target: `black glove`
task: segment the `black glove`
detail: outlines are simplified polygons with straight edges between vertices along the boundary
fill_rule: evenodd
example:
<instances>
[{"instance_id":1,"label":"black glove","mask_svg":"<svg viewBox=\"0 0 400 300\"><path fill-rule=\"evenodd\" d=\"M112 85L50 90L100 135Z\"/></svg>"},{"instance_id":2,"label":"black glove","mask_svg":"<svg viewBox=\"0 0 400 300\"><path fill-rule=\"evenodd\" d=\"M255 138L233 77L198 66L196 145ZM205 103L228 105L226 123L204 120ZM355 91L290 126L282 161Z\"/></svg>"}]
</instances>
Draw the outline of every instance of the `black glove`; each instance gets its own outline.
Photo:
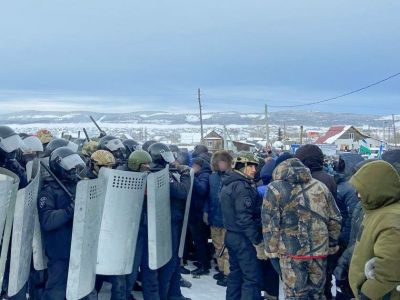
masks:
<instances>
[{"instance_id":1,"label":"black glove","mask_svg":"<svg viewBox=\"0 0 400 300\"><path fill-rule=\"evenodd\" d=\"M190 173L190 169L191 171L190 167L189 167L185 165L178 165L177 168L178 171L181 175Z\"/></svg>"},{"instance_id":2,"label":"black glove","mask_svg":"<svg viewBox=\"0 0 400 300\"><path fill-rule=\"evenodd\" d=\"M281 272L279 258L271 258L270 260L272 265L274 269L278 274L280 276L281 276Z\"/></svg>"},{"instance_id":3,"label":"black glove","mask_svg":"<svg viewBox=\"0 0 400 300\"><path fill-rule=\"evenodd\" d=\"M71 217L72 218L74 214L74 201L71 201L70 205L67 207L65 209L67 216Z\"/></svg>"}]
</instances>

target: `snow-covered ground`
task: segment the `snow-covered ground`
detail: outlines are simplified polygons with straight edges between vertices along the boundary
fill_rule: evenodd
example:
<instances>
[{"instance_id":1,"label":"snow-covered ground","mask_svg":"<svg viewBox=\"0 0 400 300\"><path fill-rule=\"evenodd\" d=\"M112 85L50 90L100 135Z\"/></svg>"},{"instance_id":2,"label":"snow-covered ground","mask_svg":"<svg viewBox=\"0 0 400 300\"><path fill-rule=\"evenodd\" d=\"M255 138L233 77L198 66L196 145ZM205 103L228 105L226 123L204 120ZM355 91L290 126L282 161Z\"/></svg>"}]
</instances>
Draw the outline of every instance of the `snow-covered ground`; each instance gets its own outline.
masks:
<instances>
[{"instance_id":1,"label":"snow-covered ground","mask_svg":"<svg viewBox=\"0 0 400 300\"><path fill-rule=\"evenodd\" d=\"M184 278L192 283L192 287L190 289L186 288L181 288L182 293L185 297L189 297L193 300L224 300L225 296L226 288L217 285L215 281L212 276L217 273L213 268L209 275L205 276L201 276L201 278L192 278L191 275L182 275ZM105 283L103 287L101 295L99 296L99 300L110 300L110 284ZM143 300L140 292L134 292L135 299L139 300ZM280 299L284 299L283 292L281 289L280 295L281 293ZM192 270L195 268L192 266L187 266L188 269Z\"/></svg>"}]
</instances>

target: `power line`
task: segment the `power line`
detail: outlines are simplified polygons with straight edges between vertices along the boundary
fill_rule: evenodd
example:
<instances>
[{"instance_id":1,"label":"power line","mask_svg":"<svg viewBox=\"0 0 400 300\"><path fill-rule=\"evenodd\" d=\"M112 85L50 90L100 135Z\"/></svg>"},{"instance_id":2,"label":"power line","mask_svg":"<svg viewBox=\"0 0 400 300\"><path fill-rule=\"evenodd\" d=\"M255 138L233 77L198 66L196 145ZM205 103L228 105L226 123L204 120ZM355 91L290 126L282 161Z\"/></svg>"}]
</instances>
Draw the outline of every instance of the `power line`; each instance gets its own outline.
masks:
<instances>
[{"instance_id":1,"label":"power line","mask_svg":"<svg viewBox=\"0 0 400 300\"><path fill-rule=\"evenodd\" d=\"M356 93L369 88L375 86L391 79L395 77L400 75L400 71L399 73L394 74L379 81L373 83L366 86L341 95L326 99L307 103L295 105L287 105L277 106L269 105L269 107L278 108L287 108L300 107L313 105L331 101Z\"/></svg>"}]
</instances>

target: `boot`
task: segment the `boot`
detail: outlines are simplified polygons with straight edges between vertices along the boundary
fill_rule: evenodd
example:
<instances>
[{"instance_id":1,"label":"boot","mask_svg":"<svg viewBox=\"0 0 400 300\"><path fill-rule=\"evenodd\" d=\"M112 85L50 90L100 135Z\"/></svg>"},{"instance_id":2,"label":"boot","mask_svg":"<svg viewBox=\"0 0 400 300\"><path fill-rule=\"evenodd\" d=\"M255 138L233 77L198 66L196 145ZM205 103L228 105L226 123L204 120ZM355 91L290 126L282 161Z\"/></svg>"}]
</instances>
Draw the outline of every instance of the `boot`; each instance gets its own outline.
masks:
<instances>
[{"instance_id":1,"label":"boot","mask_svg":"<svg viewBox=\"0 0 400 300\"><path fill-rule=\"evenodd\" d=\"M188 281L181 277L180 282L180 287L189 288L193 287L192 286L192 284Z\"/></svg>"},{"instance_id":2,"label":"boot","mask_svg":"<svg viewBox=\"0 0 400 300\"><path fill-rule=\"evenodd\" d=\"M210 271L209 269L202 266L199 267L191 272L192 276L192 277L197 278L203 275L209 275Z\"/></svg>"},{"instance_id":3,"label":"boot","mask_svg":"<svg viewBox=\"0 0 400 300\"><path fill-rule=\"evenodd\" d=\"M222 280L224 278L224 274L221 272L216 273L218 274L213 275L213 279L219 281L217 280Z\"/></svg>"},{"instance_id":4,"label":"boot","mask_svg":"<svg viewBox=\"0 0 400 300\"><path fill-rule=\"evenodd\" d=\"M224 287L227 287L227 276L224 276L223 279L217 281L217 285Z\"/></svg>"}]
</instances>

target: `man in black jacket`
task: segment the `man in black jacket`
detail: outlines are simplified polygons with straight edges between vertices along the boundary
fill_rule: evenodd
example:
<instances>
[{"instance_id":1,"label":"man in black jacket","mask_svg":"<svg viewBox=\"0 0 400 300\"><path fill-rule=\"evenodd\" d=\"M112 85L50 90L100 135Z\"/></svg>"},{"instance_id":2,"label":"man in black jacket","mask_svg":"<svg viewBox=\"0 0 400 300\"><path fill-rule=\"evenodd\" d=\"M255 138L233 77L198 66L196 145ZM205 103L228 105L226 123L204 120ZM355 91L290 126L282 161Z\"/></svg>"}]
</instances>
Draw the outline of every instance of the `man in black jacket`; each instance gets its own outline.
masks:
<instances>
[{"instance_id":1,"label":"man in black jacket","mask_svg":"<svg viewBox=\"0 0 400 300\"><path fill-rule=\"evenodd\" d=\"M221 191L221 204L223 216L224 226L227 232L225 238L225 244L229 251L230 275L229 273L226 295L226 299L245 299L254 300L261 299L260 276L260 267L255 246L259 246L262 242L261 223L261 199L258 194L253 180L259 160L250 153L241 153L238 157L234 159L233 166L234 168L223 181L223 185Z\"/></svg>"},{"instance_id":2,"label":"man in black jacket","mask_svg":"<svg viewBox=\"0 0 400 300\"><path fill-rule=\"evenodd\" d=\"M56 181L51 180L45 183L38 197L38 209L40 225L43 235L46 254L49 260L48 265L48 278L43 297L44 300L64 300L66 295L67 280L72 233L73 218L74 212L74 201L60 186ZM50 157L50 169L64 185L73 196L75 194L76 186L78 179L77 175L78 169L85 167L84 163L79 156L70 149L66 147L62 147L53 151Z\"/></svg>"}]
</instances>

